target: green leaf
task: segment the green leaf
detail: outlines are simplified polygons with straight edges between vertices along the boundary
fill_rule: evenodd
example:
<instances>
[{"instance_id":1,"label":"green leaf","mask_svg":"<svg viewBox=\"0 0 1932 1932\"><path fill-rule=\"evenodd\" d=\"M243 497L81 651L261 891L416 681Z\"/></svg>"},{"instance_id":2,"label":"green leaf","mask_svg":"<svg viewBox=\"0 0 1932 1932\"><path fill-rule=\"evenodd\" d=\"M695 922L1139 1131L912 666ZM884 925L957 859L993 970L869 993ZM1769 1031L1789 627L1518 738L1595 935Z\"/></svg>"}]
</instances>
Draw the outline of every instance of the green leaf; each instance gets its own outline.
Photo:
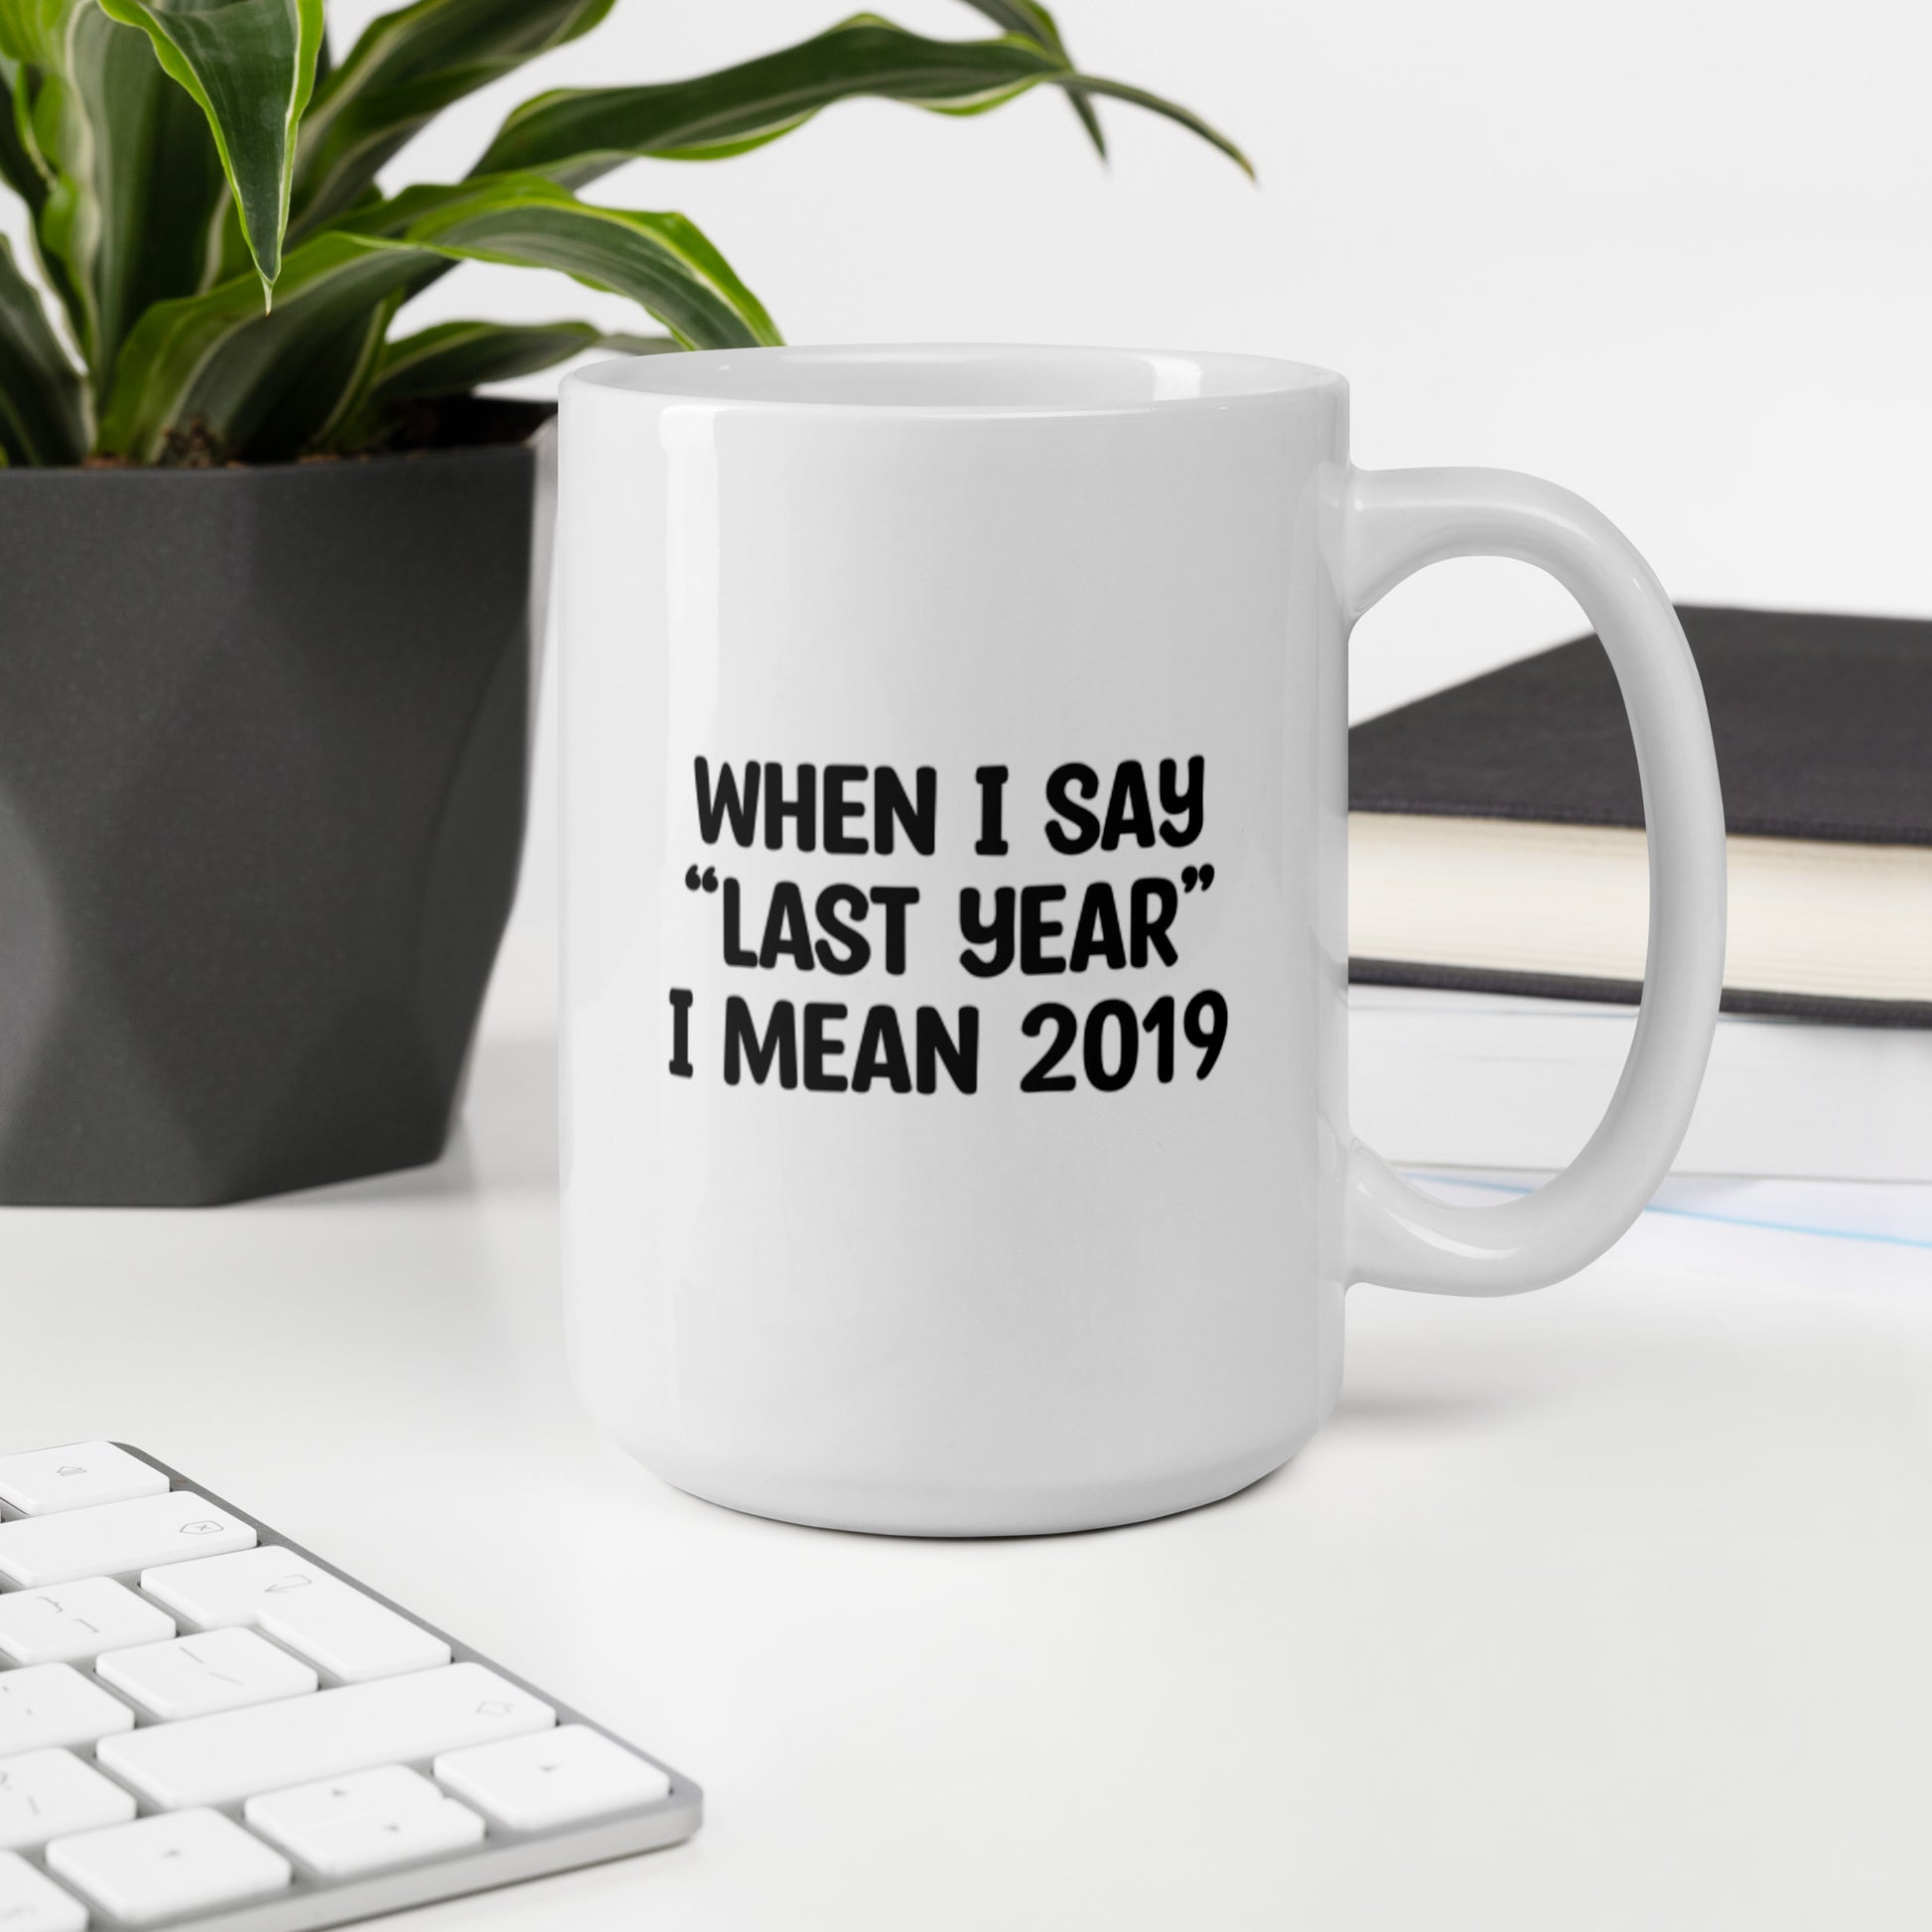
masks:
<instances>
[{"instance_id":1,"label":"green leaf","mask_svg":"<svg viewBox=\"0 0 1932 1932\"><path fill-rule=\"evenodd\" d=\"M298 140L292 232L306 233L353 206L389 159L443 108L534 57L590 30L608 14L614 0L418 0L416 4L379 17L367 27L344 62L318 88Z\"/></svg>"},{"instance_id":2,"label":"green leaf","mask_svg":"<svg viewBox=\"0 0 1932 1932\"><path fill-rule=\"evenodd\" d=\"M1033 0L964 0L968 5L1008 33L1032 39L1069 68L1072 64L1052 15L1044 6L1033 4ZM1104 159L1107 152L1104 132L1086 89L1076 83L1062 83L1068 100L1098 154Z\"/></svg>"},{"instance_id":3,"label":"green leaf","mask_svg":"<svg viewBox=\"0 0 1932 1932\"><path fill-rule=\"evenodd\" d=\"M60 299L77 341L82 338L77 318L82 305L63 261L49 252L42 240L45 211L56 183L56 169L44 154L34 127L35 102L44 82L37 70L0 55L0 82L7 91L7 101L0 105L0 170L26 206L32 219L36 250L44 275Z\"/></svg>"},{"instance_id":4,"label":"green leaf","mask_svg":"<svg viewBox=\"0 0 1932 1932\"><path fill-rule=\"evenodd\" d=\"M1190 131L1229 158L1252 180L1256 177L1253 165L1242 150L1231 140L1186 108L1138 87L1086 74L1081 81L1089 93L1130 103L1174 122Z\"/></svg>"},{"instance_id":5,"label":"green leaf","mask_svg":"<svg viewBox=\"0 0 1932 1932\"><path fill-rule=\"evenodd\" d=\"M794 130L827 105L861 95L881 96L954 114L986 111L1042 82L1120 95L1184 123L1247 168L1237 148L1187 111L1148 94L1073 72L1062 55L1024 35L969 42L930 40L872 15L859 15L802 44L726 69L676 82L619 88L561 90L538 96L512 112L473 172L477 178L504 170L537 171L571 187L582 185L636 156L705 161L744 153Z\"/></svg>"},{"instance_id":6,"label":"green leaf","mask_svg":"<svg viewBox=\"0 0 1932 1932\"><path fill-rule=\"evenodd\" d=\"M241 275L198 295L156 305L144 315L122 350L96 441L101 452L155 463L176 447L195 440L224 455L296 455L308 432L319 433L342 403L369 349L366 331L383 316L388 299L406 284L414 266L410 255L349 235L328 234L290 249L278 280L279 302L264 313L255 275ZM306 433L285 448L266 432L275 420L303 422Z\"/></svg>"},{"instance_id":7,"label":"green leaf","mask_svg":"<svg viewBox=\"0 0 1932 1932\"><path fill-rule=\"evenodd\" d=\"M307 354L300 380L288 384L260 417L244 450L236 451L200 421L192 421L185 435L172 435L167 443L192 449L199 443L257 461L340 447L345 428L359 417L373 380L390 322L409 292L407 285L389 292L365 313L316 343Z\"/></svg>"},{"instance_id":8,"label":"green leaf","mask_svg":"<svg viewBox=\"0 0 1932 1932\"><path fill-rule=\"evenodd\" d=\"M75 0L0 0L0 57L30 66L51 67L57 64L58 49Z\"/></svg>"},{"instance_id":9,"label":"green leaf","mask_svg":"<svg viewBox=\"0 0 1932 1932\"><path fill-rule=\"evenodd\" d=\"M324 0L98 0L108 17L146 33L164 69L204 110L267 300L279 273L293 181L296 129L311 98L324 32Z\"/></svg>"},{"instance_id":10,"label":"green leaf","mask_svg":"<svg viewBox=\"0 0 1932 1932\"><path fill-rule=\"evenodd\" d=\"M37 214L48 194L49 180L31 143L31 127L25 110L28 98L28 77L15 60L0 54L0 178L26 203L31 213Z\"/></svg>"},{"instance_id":11,"label":"green leaf","mask_svg":"<svg viewBox=\"0 0 1932 1932\"><path fill-rule=\"evenodd\" d=\"M85 408L81 381L55 335L38 295L22 274L4 237L0 237L0 451L9 465L70 465L78 462L86 449Z\"/></svg>"},{"instance_id":12,"label":"green leaf","mask_svg":"<svg viewBox=\"0 0 1932 1932\"><path fill-rule=\"evenodd\" d=\"M377 365L369 400L381 404L466 393L485 383L505 381L537 372L585 351L604 347L629 353L656 353L678 348L672 338L608 334L583 321L521 326L456 320L385 345Z\"/></svg>"},{"instance_id":13,"label":"green leaf","mask_svg":"<svg viewBox=\"0 0 1932 1932\"><path fill-rule=\"evenodd\" d=\"M145 34L113 23L92 0L58 0L59 21L41 20L31 43L38 53L27 115L20 124L51 181L35 220L42 263L67 309L72 333L92 374L96 397L103 394L125 333L146 307L201 287L215 216L228 200L221 165L200 108L163 70ZM10 5L16 31L32 0L0 0L0 19ZM47 0L40 13L52 16L57 0Z\"/></svg>"},{"instance_id":14,"label":"green leaf","mask_svg":"<svg viewBox=\"0 0 1932 1932\"><path fill-rule=\"evenodd\" d=\"M626 296L658 319L687 347L737 346L780 340L762 308L704 236L681 215L593 207L541 177L509 177L453 187L419 188L322 232L288 251L274 312L262 315L245 277L149 311L123 350L98 439L103 450L152 463L185 440L255 460L285 459L311 446L348 406L362 367L355 333L369 314L444 260L479 259L564 271L589 286Z\"/></svg>"},{"instance_id":15,"label":"green leaf","mask_svg":"<svg viewBox=\"0 0 1932 1932\"><path fill-rule=\"evenodd\" d=\"M540 95L513 110L472 173L480 177L506 170L539 171L571 186L581 185L638 155L680 159L715 159L750 151L798 127L828 104L866 94L927 105L992 105L1065 69L1037 45L1016 38L971 42L933 41L863 14L791 48L712 73L672 82L604 89L567 89Z\"/></svg>"},{"instance_id":16,"label":"green leaf","mask_svg":"<svg viewBox=\"0 0 1932 1932\"><path fill-rule=\"evenodd\" d=\"M689 348L778 344L781 339L765 311L704 234L682 214L618 209L587 204L541 175L509 175L456 186L413 188L367 215L350 216L343 225L352 231L383 234L446 256L559 270L590 286L635 299Z\"/></svg>"},{"instance_id":17,"label":"green leaf","mask_svg":"<svg viewBox=\"0 0 1932 1932\"><path fill-rule=\"evenodd\" d=\"M581 321L531 325L502 325L481 322L450 322L384 345L367 388L351 408L340 411L322 440L335 450L352 452L378 448L392 441L401 425L401 407L466 395L482 385L529 374L598 347L633 354L655 354L679 349L673 338L607 334Z\"/></svg>"}]
</instances>

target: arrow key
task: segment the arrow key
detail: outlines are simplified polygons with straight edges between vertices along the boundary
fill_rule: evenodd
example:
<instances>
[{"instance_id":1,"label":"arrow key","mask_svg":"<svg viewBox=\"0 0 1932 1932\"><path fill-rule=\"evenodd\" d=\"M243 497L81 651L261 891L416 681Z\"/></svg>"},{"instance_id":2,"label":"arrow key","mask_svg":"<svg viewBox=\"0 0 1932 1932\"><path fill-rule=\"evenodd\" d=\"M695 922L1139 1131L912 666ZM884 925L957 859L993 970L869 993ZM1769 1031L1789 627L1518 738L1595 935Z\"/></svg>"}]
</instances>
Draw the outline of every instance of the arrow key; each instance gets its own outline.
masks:
<instances>
[{"instance_id":1,"label":"arrow key","mask_svg":"<svg viewBox=\"0 0 1932 1932\"><path fill-rule=\"evenodd\" d=\"M278 1844L291 1845L296 1837L375 1812L386 1817L407 1809L437 1805L445 1796L429 1778L402 1765L390 1764L249 1798L244 1807L244 1819L250 1829Z\"/></svg>"},{"instance_id":2,"label":"arrow key","mask_svg":"<svg viewBox=\"0 0 1932 1932\"><path fill-rule=\"evenodd\" d=\"M139 1819L135 1822L54 1842L46 1853L49 1869L112 1917L132 1927L194 1912L207 1912L284 1891L294 1876L288 1862L215 1810L193 1809Z\"/></svg>"},{"instance_id":3,"label":"arrow key","mask_svg":"<svg viewBox=\"0 0 1932 1932\"><path fill-rule=\"evenodd\" d=\"M480 1807L496 1826L518 1831L546 1830L659 1802L670 1794L670 1780L660 1768L586 1725L570 1725L440 1754L432 1766L438 1781Z\"/></svg>"},{"instance_id":4,"label":"arrow key","mask_svg":"<svg viewBox=\"0 0 1932 1932\"><path fill-rule=\"evenodd\" d=\"M461 1851L481 1842L485 1834L484 1820L469 1808L432 1790L429 1803L406 1801L389 1809L368 1811L329 1821L310 1819L271 1831L265 1822L257 1826L321 1877L339 1879Z\"/></svg>"}]
</instances>

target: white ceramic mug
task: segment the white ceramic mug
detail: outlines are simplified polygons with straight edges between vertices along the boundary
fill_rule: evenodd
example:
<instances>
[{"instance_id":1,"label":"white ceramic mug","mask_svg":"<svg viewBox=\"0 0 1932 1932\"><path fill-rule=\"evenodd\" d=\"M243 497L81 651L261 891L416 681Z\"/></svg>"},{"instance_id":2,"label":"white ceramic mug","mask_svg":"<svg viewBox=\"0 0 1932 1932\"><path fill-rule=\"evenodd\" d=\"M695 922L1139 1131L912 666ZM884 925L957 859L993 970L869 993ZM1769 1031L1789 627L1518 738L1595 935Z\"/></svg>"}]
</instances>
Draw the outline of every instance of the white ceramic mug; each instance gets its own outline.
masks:
<instances>
[{"instance_id":1,"label":"white ceramic mug","mask_svg":"<svg viewBox=\"0 0 1932 1932\"><path fill-rule=\"evenodd\" d=\"M1511 1293L1569 1276L1618 1237L1664 1173L1687 1125L1715 1027L1724 947L1724 826L1705 704L1679 624L1652 573L1605 519L1567 491L1504 472L1351 470L1344 381L1320 369L1254 357L1033 348L880 347L729 351L601 363L564 384L560 536L565 816L565 1239L574 1372L598 1423L668 1481L736 1508L822 1526L948 1535L1056 1531L1152 1517L1230 1494L1293 1456L1338 1396L1344 1287L1357 1280L1457 1295ZM1628 705L1650 824L1651 949L1637 1039L1608 1114L1576 1165L1527 1199L1455 1208L1424 1196L1349 1134L1346 1087L1346 644L1351 623L1395 584L1431 561L1475 553L1535 562L1570 588L1607 646Z\"/></svg>"}]
</instances>

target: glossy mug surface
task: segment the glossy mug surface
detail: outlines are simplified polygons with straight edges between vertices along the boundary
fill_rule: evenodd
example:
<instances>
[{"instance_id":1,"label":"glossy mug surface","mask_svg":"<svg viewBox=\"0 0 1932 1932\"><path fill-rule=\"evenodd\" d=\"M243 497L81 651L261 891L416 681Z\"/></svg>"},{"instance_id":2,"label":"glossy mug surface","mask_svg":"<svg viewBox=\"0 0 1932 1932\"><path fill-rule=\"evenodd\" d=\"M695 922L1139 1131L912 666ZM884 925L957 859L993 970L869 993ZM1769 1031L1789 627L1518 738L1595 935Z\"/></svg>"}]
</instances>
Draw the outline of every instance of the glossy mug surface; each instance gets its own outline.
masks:
<instances>
[{"instance_id":1,"label":"glossy mug surface","mask_svg":"<svg viewBox=\"0 0 1932 1932\"><path fill-rule=\"evenodd\" d=\"M890 347L727 351L605 363L568 379L562 404L560 561L565 808L565 1246L574 1375L600 1426L665 1479L719 1503L810 1524L932 1535L1054 1531L1145 1518L1225 1496L1292 1457L1337 1399L1348 1283L1505 1294L1571 1274L1621 1232L1667 1168L1688 1119L1714 1027L1724 947L1723 825L1703 697L1670 604L1631 547L1579 498L1506 472L1357 472L1348 465L1346 384L1325 370L1260 358L1064 349ZM1482 552L1530 559L1571 587L1610 650L1629 708L1651 819L1652 937L1644 1016L1617 1100L1577 1166L1529 1199L1464 1210L1426 1199L1350 1136L1346 1088L1346 644L1351 621L1399 579L1436 558Z\"/></svg>"}]
</instances>

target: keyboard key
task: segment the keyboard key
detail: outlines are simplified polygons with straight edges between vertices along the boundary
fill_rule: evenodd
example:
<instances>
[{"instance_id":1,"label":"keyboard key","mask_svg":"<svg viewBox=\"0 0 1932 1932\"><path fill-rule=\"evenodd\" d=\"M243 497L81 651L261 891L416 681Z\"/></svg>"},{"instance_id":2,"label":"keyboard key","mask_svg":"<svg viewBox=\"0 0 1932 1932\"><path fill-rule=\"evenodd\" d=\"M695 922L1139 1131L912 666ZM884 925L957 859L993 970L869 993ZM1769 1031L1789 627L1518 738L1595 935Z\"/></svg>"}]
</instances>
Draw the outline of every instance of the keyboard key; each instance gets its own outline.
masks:
<instances>
[{"instance_id":1,"label":"keyboard key","mask_svg":"<svg viewBox=\"0 0 1932 1932\"><path fill-rule=\"evenodd\" d=\"M275 1894L289 1887L293 1869L284 1858L216 1811L196 1808L52 1843L46 1855L50 1870L107 1913L134 1927L193 1912L207 1912Z\"/></svg>"},{"instance_id":2,"label":"keyboard key","mask_svg":"<svg viewBox=\"0 0 1932 1932\"><path fill-rule=\"evenodd\" d=\"M243 1813L248 1826L281 1844L289 1833L303 1832L371 1813L392 1813L413 1807L432 1806L442 1802L445 1794L427 1777L402 1765L389 1765L248 1799Z\"/></svg>"},{"instance_id":3,"label":"keyboard key","mask_svg":"<svg viewBox=\"0 0 1932 1932\"><path fill-rule=\"evenodd\" d=\"M554 1709L477 1663L462 1664L320 1692L313 1696L157 1726L102 1740L95 1753L101 1766L163 1808L227 1804L254 1795L382 1765L431 1758L440 1752L553 1726Z\"/></svg>"},{"instance_id":4,"label":"keyboard key","mask_svg":"<svg viewBox=\"0 0 1932 1932\"><path fill-rule=\"evenodd\" d=\"M137 1572L190 1555L210 1555L254 1547L255 1531L193 1492L183 1490L66 1512L0 1523L0 1578L21 1588L53 1586L83 1578Z\"/></svg>"},{"instance_id":5,"label":"keyboard key","mask_svg":"<svg viewBox=\"0 0 1932 1932\"><path fill-rule=\"evenodd\" d=\"M0 1760L0 1850L23 1851L38 1849L49 1840L132 1820L137 1809L132 1796L64 1749L46 1749ZM11 1932L3 1897L0 1897L0 1932Z\"/></svg>"},{"instance_id":6,"label":"keyboard key","mask_svg":"<svg viewBox=\"0 0 1932 1932\"><path fill-rule=\"evenodd\" d=\"M315 1692L320 1682L314 1669L250 1630L231 1627L109 1654L96 1667L98 1676L157 1719L171 1721L199 1717Z\"/></svg>"},{"instance_id":7,"label":"keyboard key","mask_svg":"<svg viewBox=\"0 0 1932 1932\"><path fill-rule=\"evenodd\" d=\"M546 1830L660 1801L670 1794L670 1781L663 1771L586 1725L565 1725L541 1732L438 1755L433 1767L437 1780L481 1807L494 1824L517 1831Z\"/></svg>"},{"instance_id":8,"label":"keyboard key","mask_svg":"<svg viewBox=\"0 0 1932 1932\"><path fill-rule=\"evenodd\" d=\"M13 1852L0 1852L0 1927L6 1932L85 1932L89 1915L81 1904Z\"/></svg>"},{"instance_id":9,"label":"keyboard key","mask_svg":"<svg viewBox=\"0 0 1932 1932\"><path fill-rule=\"evenodd\" d=\"M360 1683L449 1664L452 1656L448 1644L402 1615L279 1546L264 1546L237 1554L180 1563L147 1572L142 1587L184 1617L204 1627L253 1625L298 1652L342 1683Z\"/></svg>"},{"instance_id":10,"label":"keyboard key","mask_svg":"<svg viewBox=\"0 0 1932 1932\"><path fill-rule=\"evenodd\" d=\"M0 1759L40 1748L88 1745L117 1732L132 1730L134 1713L69 1664L54 1664L0 1672Z\"/></svg>"},{"instance_id":11,"label":"keyboard key","mask_svg":"<svg viewBox=\"0 0 1932 1932\"><path fill-rule=\"evenodd\" d=\"M174 1619L113 1579L98 1577L39 1589L0 1594L0 1660L22 1665L59 1662L89 1662L105 1651L165 1640L176 1633Z\"/></svg>"},{"instance_id":12,"label":"keyboard key","mask_svg":"<svg viewBox=\"0 0 1932 1932\"><path fill-rule=\"evenodd\" d=\"M698 1826L700 1794L615 1743L481 1662L455 1663L446 1638L113 1443L82 1443L0 1457L0 1932L186 1932L191 1925L331 1927L367 1913L371 1895L417 1903L457 1896L526 1873L570 1868L687 1836Z\"/></svg>"},{"instance_id":13,"label":"keyboard key","mask_svg":"<svg viewBox=\"0 0 1932 1932\"><path fill-rule=\"evenodd\" d=\"M0 1457L0 1502L23 1516L38 1516L164 1493L170 1488L168 1476L109 1443L95 1442Z\"/></svg>"},{"instance_id":14,"label":"keyboard key","mask_svg":"<svg viewBox=\"0 0 1932 1932\"><path fill-rule=\"evenodd\" d=\"M480 1843L486 1833L483 1818L454 1800L439 1796L429 1805L410 1804L391 1811L368 1812L328 1824L316 1823L276 1835L278 1843L322 1877L341 1879L459 1851Z\"/></svg>"}]
</instances>

